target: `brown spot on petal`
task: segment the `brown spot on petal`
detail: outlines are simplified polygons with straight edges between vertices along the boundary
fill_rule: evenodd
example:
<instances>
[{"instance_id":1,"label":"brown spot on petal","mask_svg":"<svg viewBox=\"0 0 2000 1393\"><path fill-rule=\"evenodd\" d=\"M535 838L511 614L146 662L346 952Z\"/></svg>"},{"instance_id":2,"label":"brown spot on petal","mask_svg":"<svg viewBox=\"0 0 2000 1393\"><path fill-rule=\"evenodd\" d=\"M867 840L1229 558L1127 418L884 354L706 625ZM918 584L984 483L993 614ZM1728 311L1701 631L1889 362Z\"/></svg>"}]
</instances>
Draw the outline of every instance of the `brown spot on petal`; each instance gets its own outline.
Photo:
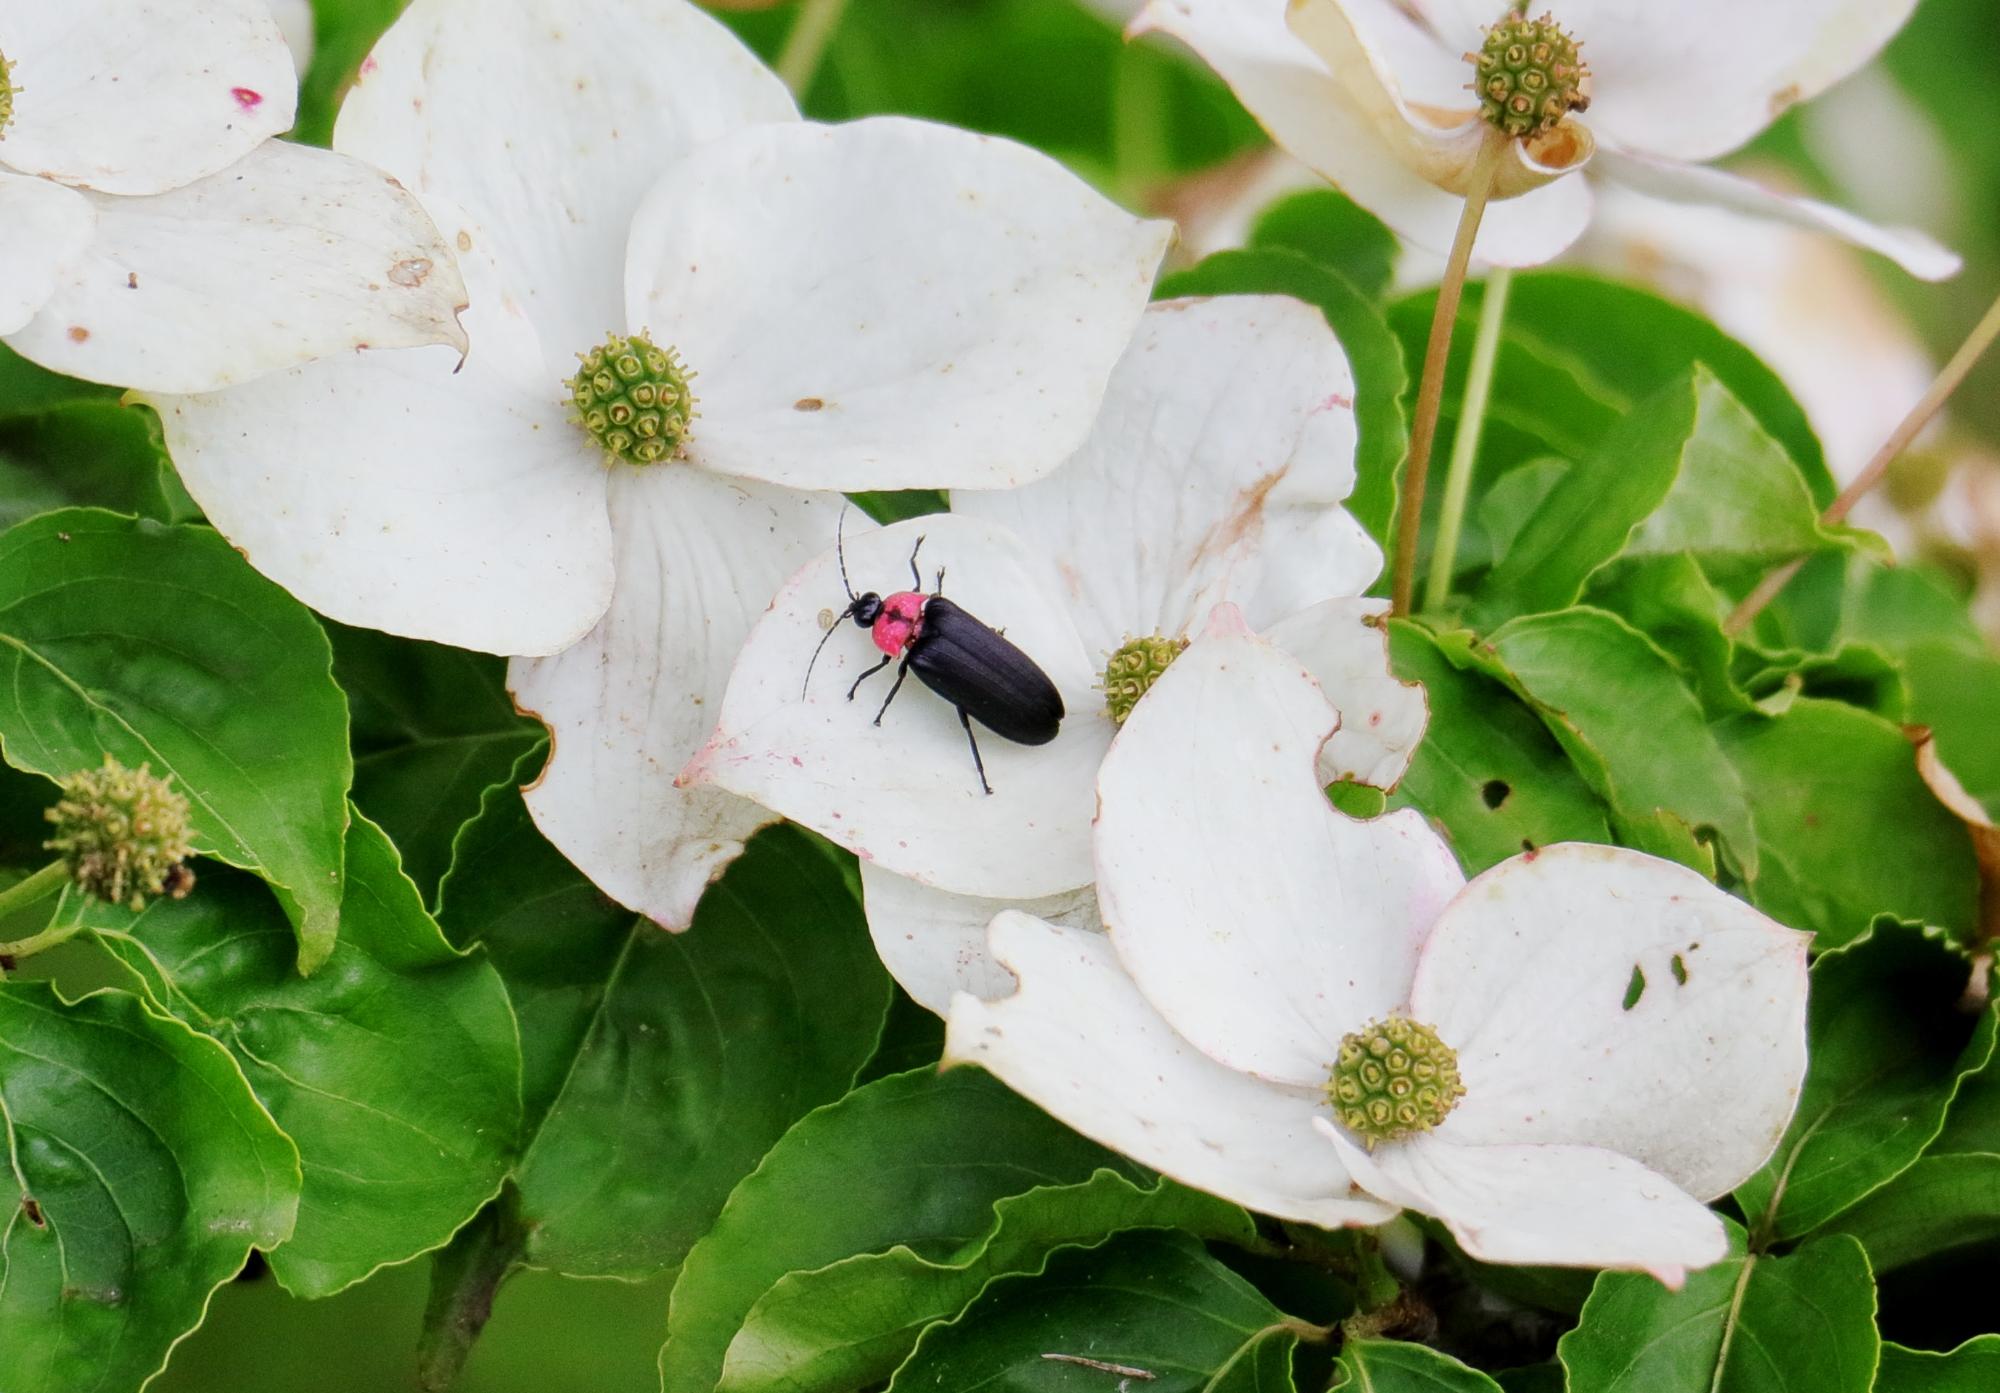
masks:
<instances>
[{"instance_id":1,"label":"brown spot on petal","mask_svg":"<svg viewBox=\"0 0 2000 1393\"><path fill-rule=\"evenodd\" d=\"M456 242L458 249L462 252L470 252L474 246L473 241L468 231L461 229L456 235Z\"/></svg>"},{"instance_id":2,"label":"brown spot on petal","mask_svg":"<svg viewBox=\"0 0 2000 1393\"><path fill-rule=\"evenodd\" d=\"M818 397L804 397L795 402L794 410L800 412L811 413L820 411L824 409L825 403L823 399Z\"/></svg>"},{"instance_id":3,"label":"brown spot on petal","mask_svg":"<svg viewBox=\"0 0 2000 1393\"><path fill-rule=\"evenodd\" d=\"M434 264L429 258L407 258L389 267L388 276L393 283L406 288L414 288L422 285L432 271Z\"/></svg>"},{"instance_id":4,"label":"brown spot on petal","mask_svg":"<svg viewBox=\"0 0 2000 1393\"><path fill-rule=\"evenodd\" d=\"M91 336L91 331L83 326L77 325L69 328L67 335L71 341L80 344L87 342Z\"/></svg>"},{"instance_id":5,"label":"brown spot on petal","mask_svg":"<svg viewBox=\"0 0 2000 1393\"><path fill-rule=\"evenodd\" d=\"M1782 114L1801 100L1802 94L1800 87L1796 84L1789 84L1772 95L1770 105L1770 114L1774 118Z\"/></svg>"}]
</instances>

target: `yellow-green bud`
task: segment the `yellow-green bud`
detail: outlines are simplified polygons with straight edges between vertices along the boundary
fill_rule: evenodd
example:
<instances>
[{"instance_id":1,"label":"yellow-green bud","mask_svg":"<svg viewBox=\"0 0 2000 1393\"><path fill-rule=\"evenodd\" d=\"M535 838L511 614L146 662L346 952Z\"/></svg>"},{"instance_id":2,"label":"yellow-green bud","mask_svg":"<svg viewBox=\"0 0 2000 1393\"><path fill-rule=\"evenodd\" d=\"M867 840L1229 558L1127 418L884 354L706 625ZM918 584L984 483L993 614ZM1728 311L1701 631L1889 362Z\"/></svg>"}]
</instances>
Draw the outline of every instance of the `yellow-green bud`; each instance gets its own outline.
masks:
<instances>
[{"instance_id":1,"label":"yellow-green bud","mask_svg":"<svg viewBox=\"0 0 2000 1393\"><path fill-rule=\"evenodd\" d=\"M100 769L82 771L61 781L62 798L44 814L56 830L44 846L64 857L75 885L95 898L138 911L159 894L181 899L193 888L194 876L184 863L194 850L189 838L187 800L144 764L132 771L108 755Z\"/></svg>"},{"instance_id":2,"label":"yellow-green bud","mask_svg":"<svg viewBox=\"0 0 2000 1393\"><path fill-rule=\"evenodd\" d=\"M1588 109L1590 73L1576 42L1547 14L1534 21L1523 16L1506 17L1492 26L1480 51L1464 55L1475 67L1474 93L1480 98L1482 118L1511 137L1524 138L1554 129L1570 112Z\"/></svg>"},{"instance_id":3,"label":"yellow-green bud","mask_svg":"<svg viewBox=\"0 0 2000 1393\"><path fill-rule=\"evenodd\" d=\"M15 92L11 79L12 68L4 54L0 52L0 135L4 135L5 131L12 119L12 111Z\"/></svg>"},{"instance_id":4,"label":"yellow-green bud","mask_svg":"<svg viewBox=\"0 0 2000 1393\"><path fill-rule=\"evenodd\" d=\"M605 344L579 356L580 369L568 382L576 420L614 461L645 465L665 461L680 452L697 411L689 383L694 374L685 369L672 348L659 348L644 331L632 336L609 335Z\"/></svg>"},{"instance_id":5,"label":"yellow-green bud","mask_svg":"<svg viewBox=\"0 0 2000 1393\"><path fill-rule=\"evenodd\" d=\"M1397 1140L1432 1130L1442 1122L1464 1094L1455 1054L1429 1026L1404 1017L1389 1017L1344 1037L1326 1091L1337 1121L1371 1150L1380 1142Z\"/></svg>"},{"instance_id":6,"label":"yellow-green bud","mask_svg":"<svg viewBox=\"0 0 2000 1393\"><path fill-rule=\"evenodd\" d=\"M1108 659L1102 682L1107 710L1114 722L1121 726L1139 701L1171 663L1189 646L1187 638L1168 638L1157 634L1140 638L1128 638Z\"/></svg>"}]
</instances>

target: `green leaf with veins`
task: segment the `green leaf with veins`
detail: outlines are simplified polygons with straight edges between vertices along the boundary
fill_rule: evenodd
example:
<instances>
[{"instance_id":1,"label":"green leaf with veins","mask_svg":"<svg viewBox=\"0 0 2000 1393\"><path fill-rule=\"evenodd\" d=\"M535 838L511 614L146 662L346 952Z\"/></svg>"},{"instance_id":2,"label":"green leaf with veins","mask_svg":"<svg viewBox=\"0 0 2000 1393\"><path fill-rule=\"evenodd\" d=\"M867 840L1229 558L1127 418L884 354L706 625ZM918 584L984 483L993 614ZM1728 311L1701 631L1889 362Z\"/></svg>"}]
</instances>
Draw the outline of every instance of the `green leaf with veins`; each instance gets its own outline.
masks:
<instances>
[{"instance_id":1,"label":"green leaf with veins","mask_svg":"<svg viewBox=\"0 0 2000 1393\"><path fill-rule=\"evenodd\" d=\"M1247 246L1253 250L1282 250L1299 254L1342 276L1364 294L1378 300L1387 292L1401 249L1396 237L1382 222L1334 188L1312 188L1283 197L1264 208L1253 222Z\"/></svg>"},{"instance_id":2,"label":"green leaf with veins","mask_svg":"<svg viewBox=\"0 0 2000 1393\"><path fill-rule=\"evenodd\" d=\"M1576 1328L1562 1337L1557 1348L1572 1393L1870 1393L1880 1347L1874 1323L1876 1300L1872 1275L1860 1244L1841 1234L1817 1239L1782 1257L1747 1253L1742 1229L1727 1220L1732 1255L1720 1264L1690 1274L1682 1290L1670 1291L1648 1275L1608 1272L1601 1274Z\"/></svg>"},{"instance_id":3,"label":"green leaf with veins","mask_svg":"<svg viewBox=\"0 0 2000 1393\"><path fill-rule=\"evenodd\" d=\"M66 1004L44 983L0 983L0 1134L8 1163L0 1187L0 1327L6 1345L0 1380L9 1390L58 1389L80 1393L116 1393L140 1387L164 1366L172 1346L201 1323L211 1292L239 1272L252 1248L274 1249L292 1230L301 1185L297 1152L257 1100L222 1047L122 992L100 992Z\"/></svg>"},{"instance_id":4,"label":"green leaf with veins","mask_svg":"<svg viewBox=\"0 0 2000 1393\"><path fill-rule=\"evenodd\" d=\"M1934 924L1959 937L1969 933L1976 919L1979 876L1967 828L1936 800L1917 772L1913 749L1902 731L1880 717L1841 702L1800 697L1774 717L1749 713L1711 728L1743 786L1754 792L1750 808L1761 852L1757 873L1749 879L1749 897L1761 910L1794 927L1817 932L1820 947L1838 946L1860 935L1880 913Z\"/></svg>"},{"instance_id":5,"label":"green leaf with veins","mask_svg":"<svg viewBox=\"0 0 2000 1393\"><path fill-rule=\"evenodd\" d=\"M643 1278L673 1266L709 1227L730 1191L798 1117L844 1093L876 1048L890 988L861 918L850 864L810 834L782 826L762 832L702 899L692 929L677 936L607 899L538 833L512 779L488 791L480 816L462 830L441 898L440 921L455 943L482 944L506 983L520 1023L525 1119L523 1150L514 1174L526 1236L523 1263L577 1275Z\"/></svg>"},{"instance_id":6,"label":"green leaf with veins","mask_svg":"<svg viewBox=\"0 0 2000 1393\"><path fill-rule=\"evenodd\" d=\"M1014 1258L1034 1269L1063 1238L1048 1227L1068 1213L1083 1241L1101 1240L1110 1211L1129 1213L1134 1194L1159 1184L1151 1175L1063 1127L984 1073L963 1067L940 1073L929 1068L880 1079L799 1121L736 1189L708 1232L689 1252L675 1287L661 1366L665 1388L714 1388L736 1360L767 1367L773 1357L744 1326L782 1279L872 1254L889 1255L877 1264L857 1264L857 1275L893 1291L910 1282L960 1283L983 1262L982 1249L1032 1231L1045 1235ZM855 1311L853 1328L867 1338L915 1339L892 1308L878 1317ZM1012 1212L1002 1222L998 1202L1044 1189L1058 1191ZM1190 1214L1191 1199L1174 1195L1175 1214ZM1093 1180L1103 1170L1129 1183Z\"/></svg>"},{"instance_id":7,"label":"green leaf with veins","mask_svg":"<svg viewBox=\"0 0 2000 1393\"><path fill-rule=\"evenodd\" d=\"M10 526L35 514L71 506L98 507L170 523L198 519L199 511L181 486L165 450L156 417L148 410L87 399L62 402L31 414L0 416L0 527Z\"/></svg>"},{"instance_id":8,"label":"green leaf with veins","mask_svg":"<svg viewBox=\"0 0 2000 1393\"><path fill-rule=\"evenodd\" d=\"M1989 1393L2000 1384L2000 1334L1986 1334L1968 1341L1947 1353L1907 1349L1891 1342L1884 1341L1874 1393Z\"/></svg>"},{"instance_id":9,"label":"green leaf with veins","mask_svg":"<svg viewBox=\"0 0 2000 1393\"><path fill-rule=\"evenodd\" d=\"M1332 1387L1345 1393L1499 1393L1499 1386L1492 1378L1439 1351L1421 1345L1381 1339L1363 1339L1344 1342L1338 1360L1339 1375Z\"/></svg>"},{"instance_id":10,"label":"green leaf with veins","mask_svg":"<svg viewBox=\"0 0 2000 1393\"><path fill-rule=\"evenodd\" d=\"M136 918L119 909L93 905L83 920L158 1006L220 1042L235 1056L256 1095L297 1145L304 1176L296 1230L269 1258L273 1274L287 1290L308 1299L329 1296L390 1265L441 1245L496 1191L513 1157L520 1122L519 1049L506 991L491 964L452 950L428 915L383 832L357 814L350 827L341 934L323 970L303 980L292 969L289 925L265 887L248 875L204 869L197 893L182 901L157 900Z\"/></svg>"},{"instance_id":11,"label":"green leaf with veins","mask_svg":"<svg viewBox=\"0 0 2000 1393\"><path fill-rule=\"evenodd\" d=\"M1479 672L1454 666L1439 649L1439 640L1419 625L1398 619L1389 628L1392 664L1399 678L1423 683L1430 714L1425 736L1389 805L1419 808L1450 843L1467 874L1475 874L1526 849L1563 841L1609 842L1605 805L1583 780L1535 712L1504 685Z\"/></svg>"},{"instance_id":12,"label":"green leaf with veins","mask_svg":"<svg viewBox=\"0 0 2000 1393\"><path fill-rule=\"evenodd\" d=\"M1124 1236L1098 1248L1058 1254L1043 1273L998 1280L955 1320L932 1326L888 1387L892 1393L914 1390L1062 1390L1142 1388L1148 1393L1292 1393L1291 1354L1304 1324L1289 1319L1248 1282L1208 1254L1197 1240L1185 1234L1149 1233ZM854 1385L798 1384L798 1388Z\"/></svg>"},{"instance_id":13,"label":"green leaf with veins","mask_svg":"<svg viewBox=\"0 0 2000 1393\"><path fill-rule=\"evenodd\" d=\"M1510 621L1482 642L1466 632L1440 635L1439 648L1451 663L1497 679L1529 703L1572 760L1580 776L1611 809L1613 830L1622 842L1656 854L1675 858L1713 875L1712 862L1692 834L1712 828L1734 867L1754 877L1759 856L1745 784L1724 756L1680 670L1647 637L1615 615L1596 609L1576 608Z\"/></svg>"},{"instance_id":14,"label":"green leaf with veins","mask_svg":"<svg viewBox=\"0 0 2000 1393\"><path fill-rule=\"evenodd\" d=\"M1556 609L1576 601L1595 572L1618 558L1697 557L1710 575L1744 587L1771 565L1855 542L1859 534L1831 531L1820 523L1806 483L1783 449L1714 375L1700 366L1644 399L1551 487L1476 592L1477 610L1489 618Z\"/></svg>"},{"instance_id":15,"label":"green leaf with veins","mask_svg":"<svg viewBox=\"0 0 2000 1393\"><path fill-rule=\"evenodd\" d=\"M1125 1229L1176 1229L1206 1238L1249 1243L1257 1240L1251 1218L1239 1207L1157 1177L1137 1178L1102 1169L1080 1184L1038 1188L993 1202L991 1224L946 1261L932 1260L902 1246L857 1255L814 1269L789 1273L760 1297L731 1342L720 1387L726 1393L778 1393L801 1388L860 1387L890 1375L931 1322L951 1319L1000 1275L1038 1271L1053 1250L1096 1244Z\"/></svg>"},{"instance_id":16,"label":"green leaf with veins","mask_svg":"<svg viewBox=\"0 0 2000 1393\"><path fill-rule=\"evenodd\" d=\"M404 869L430 903L450 863L458 828L478 814L485 790L508 779L523 756L546 738L542 724L517 712L505 686L505 659L329 623L326 628L334 651L334 674L351 703L355 805L387 831L401 854ZM538 771L531 760L521 770L519 782L530 782Z\"/></svg>"},{"instance_id":17,"label":"green leaf with veins","mask_svg":"<svg viewBox=\"0 0 2000 1393\"><path fill-rule=\"evenodd\" d=\"M1994 1048L1994 1016L1968 1017L1955 1009L1968 981L1969 963L1963 954L1934 931L1883 919L1865 938L1820 957L1813 969L1808 1021L1809 1069L1799 1104L1781 1142L1766 1165L1735 1192L1760 1243L1810 1234L1911 1166L1940 1131L1961 1079L1985 1067Z\"/></svg>"},{"instance_id":18,"label":"green leaf with veins","mask_svg":"<svg viewBox=\"0 0 2000 1393\"><path fill-rule=\"evenodd\" d=\"M11 597L0 613L0 742L11 765L55 779L101 763L107 753L133 769L146 762L188 799L197 851L262 875L279 895L298 934L298 968L310 972L330 954L338 926L350 766L346 736L346 704L330 673L330 652L318 624L304 607L255 572L220 536L205 527L169 526L80 508L39 516L0 535L0 593Z\"/></svg>"}]
</instances>

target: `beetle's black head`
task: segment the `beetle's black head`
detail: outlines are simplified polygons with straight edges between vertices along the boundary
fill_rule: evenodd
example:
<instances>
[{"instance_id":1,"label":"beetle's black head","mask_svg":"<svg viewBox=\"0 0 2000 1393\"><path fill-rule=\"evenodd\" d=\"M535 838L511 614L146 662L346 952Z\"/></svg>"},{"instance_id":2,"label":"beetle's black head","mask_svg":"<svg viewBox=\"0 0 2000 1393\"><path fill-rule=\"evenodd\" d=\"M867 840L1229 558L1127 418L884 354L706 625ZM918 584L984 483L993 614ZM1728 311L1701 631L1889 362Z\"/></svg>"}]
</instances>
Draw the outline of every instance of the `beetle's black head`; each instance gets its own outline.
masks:
<instances>
[{"instance_id":1,"label":"beetle's black head","mask_svg":"<svg viewBox=\"0 0 2000 1393\"><path fill-rule=\"evenodd\" d=\"M875 592L865 592L854 599L848 611L857 626L865 628L871 627L883 611L884 603L880 595Z\"/></svg>"}]
</instances>

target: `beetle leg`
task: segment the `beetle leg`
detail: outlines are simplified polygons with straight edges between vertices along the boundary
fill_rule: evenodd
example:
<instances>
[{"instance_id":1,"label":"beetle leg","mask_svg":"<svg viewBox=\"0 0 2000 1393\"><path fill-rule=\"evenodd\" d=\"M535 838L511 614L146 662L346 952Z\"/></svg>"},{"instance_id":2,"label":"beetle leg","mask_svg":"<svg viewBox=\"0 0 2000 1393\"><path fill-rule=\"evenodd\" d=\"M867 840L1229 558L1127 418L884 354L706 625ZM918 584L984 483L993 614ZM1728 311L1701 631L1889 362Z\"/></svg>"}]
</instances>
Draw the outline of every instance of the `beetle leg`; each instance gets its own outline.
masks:
<instances>
[{"instance_id":1,"label":"beetle leg","mask_svg":"<svg viewBox=\"0 0 2000 1393\"><path fill-rule=\"evenodd\" d=\"M991 796L993 792L984 772L983 763L967 711L962 707L957 710L959 719L966 732L977 772L985 794Z\"/></svg>"},{"instance_id":2,"label":"beetle leg","mask_svg":"<svg viewBox=\"0 0 2000 1393\"><path fill-rule=\"evenodd\" d=\"M910 658L906 655L898 670L894 684L874 719L873 724L879 727L884 715L902 686L910 666Z\"/></svg>"},{"instance_id":3,"label":"beetle leg","mask_svg":"<svg viewBox=\"0 0 2000 1393\"><path fill-rule=\"evenodd\" d=\"M858 688L865 680L886 668L893 660L891 656L885 655L879 663L859 675L850 687L847 697L849 701L854 700Z\"/></svg>"},{"instance_id":4,"label":"beetle leg","mask_svg":"<svg viewBox=\"0 0 2000 1393\"><path fill-rule=\"evenodd\" d=\"M913 578L913 589L921 592L921 575L917 565L917 556L925 540L925 536L921 535L916 540L910 558L910 562Z\"/></svg>"},{"instance_id":5,"label":"beetle leg","mask_svg":"<svg viewBox=\"0 0 2000 1393\"><path fill-rule=\"evenodd\" d=\"M943 581L946 573L946 568L940 567L936 573L933 592L934 596L942 594Z\"/></svg>"}]
</instances>

